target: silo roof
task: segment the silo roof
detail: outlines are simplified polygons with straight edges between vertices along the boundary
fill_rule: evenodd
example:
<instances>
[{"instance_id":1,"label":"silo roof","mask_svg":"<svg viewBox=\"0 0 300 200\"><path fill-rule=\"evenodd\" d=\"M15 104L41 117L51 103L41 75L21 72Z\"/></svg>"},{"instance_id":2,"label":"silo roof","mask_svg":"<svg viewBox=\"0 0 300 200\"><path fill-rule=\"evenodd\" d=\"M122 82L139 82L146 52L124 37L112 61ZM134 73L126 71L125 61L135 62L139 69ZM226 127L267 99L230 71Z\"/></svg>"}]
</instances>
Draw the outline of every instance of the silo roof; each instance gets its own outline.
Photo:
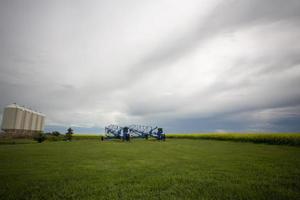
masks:
<instances>
[{"instance_id":1,"label":"silo roof","mask_svg":"<svg viewBox=\"0 0 300 200\"><path fill-rule=\"evenodd\" d=\"M22 106L20 106L15 103L11 104L5 107L8 108L16 108L31 112L32 113L40 115L45 116L44 114L30 109Z\"/></svg>"}]
</instances>

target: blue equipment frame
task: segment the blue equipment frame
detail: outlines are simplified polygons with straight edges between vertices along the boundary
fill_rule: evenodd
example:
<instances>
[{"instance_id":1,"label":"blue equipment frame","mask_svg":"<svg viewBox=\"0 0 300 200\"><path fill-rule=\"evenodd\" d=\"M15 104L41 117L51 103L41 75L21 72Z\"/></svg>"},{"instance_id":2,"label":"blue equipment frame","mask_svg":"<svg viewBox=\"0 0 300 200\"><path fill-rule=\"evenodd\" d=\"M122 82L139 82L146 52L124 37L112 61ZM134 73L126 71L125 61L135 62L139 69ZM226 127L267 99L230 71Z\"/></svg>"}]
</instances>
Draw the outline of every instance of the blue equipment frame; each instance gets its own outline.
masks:
<instances>
[{"instance_id":1,"label":"blue equipment frame","mask_svg":"<svg viewBox=\"0 0 300 200\"><path fill-rule=\"evenodd\" d=\"M121 139L129 141L131 137L134 138L143 138L147 139L151 137L151 138L155 138L159 140L165 140L165 135L162 128L148 126L140 125L136 125L124 126L124 127L113 124L112 124L105 127L105 137L109 139L113 138L116 139Z\"/></svg>"}]
</instances>

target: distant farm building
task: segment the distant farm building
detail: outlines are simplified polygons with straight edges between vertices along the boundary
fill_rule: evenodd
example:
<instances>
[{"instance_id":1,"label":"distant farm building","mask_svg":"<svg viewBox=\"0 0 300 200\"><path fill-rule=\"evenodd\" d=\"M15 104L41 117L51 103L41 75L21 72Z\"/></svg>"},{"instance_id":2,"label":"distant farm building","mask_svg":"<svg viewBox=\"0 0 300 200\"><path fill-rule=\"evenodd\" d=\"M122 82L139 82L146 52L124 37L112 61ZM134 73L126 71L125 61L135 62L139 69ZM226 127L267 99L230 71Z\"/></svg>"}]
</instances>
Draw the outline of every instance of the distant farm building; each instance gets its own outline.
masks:
<instances>
[{"instance_id":1,"label":"distant farm building","mask_svg":"<svg viewBox=\"0 0 300 200\"><path fill-rule=\"evenodd\" d=\"M1 128L5 133L15 135L27 135L29 136L36 132L43 131L44 127L45 115L43 114L15 104L12 104L5 107L2 120L2 124Z\"/></svg>"}]
</instances>

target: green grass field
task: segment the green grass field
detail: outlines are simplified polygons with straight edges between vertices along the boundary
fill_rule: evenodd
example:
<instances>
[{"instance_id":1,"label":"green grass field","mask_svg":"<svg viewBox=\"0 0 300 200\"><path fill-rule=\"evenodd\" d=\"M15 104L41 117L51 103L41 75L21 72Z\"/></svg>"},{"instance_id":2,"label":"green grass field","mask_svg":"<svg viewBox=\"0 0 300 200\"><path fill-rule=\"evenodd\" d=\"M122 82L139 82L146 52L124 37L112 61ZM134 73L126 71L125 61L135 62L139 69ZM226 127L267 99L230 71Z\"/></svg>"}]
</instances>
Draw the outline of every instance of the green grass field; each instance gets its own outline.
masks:
<instances>
[{"instance_id":1,"label":"green grass field","mask_svg":"<svg viewBox=\"0 0 300 200\"><path fill-rule=\"evenodd\" d=\"M52 142L21 144L10 144L0 145L0 199L7 199L259 199L300 199L300 147L247 143L225 141L178 139L169 139L165 142L137 140L127 143L117 141L77 140L70 142Z\"/></svg>"}]
</instances>

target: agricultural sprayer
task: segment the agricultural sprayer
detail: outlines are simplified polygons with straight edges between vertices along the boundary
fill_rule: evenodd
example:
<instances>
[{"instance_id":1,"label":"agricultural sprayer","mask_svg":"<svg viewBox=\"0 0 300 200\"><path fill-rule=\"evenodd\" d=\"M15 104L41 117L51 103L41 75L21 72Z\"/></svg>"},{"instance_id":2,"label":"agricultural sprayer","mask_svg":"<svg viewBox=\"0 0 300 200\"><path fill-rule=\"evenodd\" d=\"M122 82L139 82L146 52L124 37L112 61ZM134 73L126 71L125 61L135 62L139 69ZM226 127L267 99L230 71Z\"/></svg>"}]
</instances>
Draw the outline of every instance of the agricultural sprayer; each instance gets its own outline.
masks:
<instances>
[{"instance_id":1,"label":"agricultural sprayer","mask_svg":"<svg viewBox=\"0 0 300 200\"><path fill-rule=\"evenodd\" d=\"M162 128L147 126L140 125L136 125L124 126L124 127L112 124L105 127L105 134L106 138L113 138L117 139L130 140L130 138L144 138L146 139L151 138L155 138L159 140L165 140L165 135Z\"/></svg>"}]
</instances>

